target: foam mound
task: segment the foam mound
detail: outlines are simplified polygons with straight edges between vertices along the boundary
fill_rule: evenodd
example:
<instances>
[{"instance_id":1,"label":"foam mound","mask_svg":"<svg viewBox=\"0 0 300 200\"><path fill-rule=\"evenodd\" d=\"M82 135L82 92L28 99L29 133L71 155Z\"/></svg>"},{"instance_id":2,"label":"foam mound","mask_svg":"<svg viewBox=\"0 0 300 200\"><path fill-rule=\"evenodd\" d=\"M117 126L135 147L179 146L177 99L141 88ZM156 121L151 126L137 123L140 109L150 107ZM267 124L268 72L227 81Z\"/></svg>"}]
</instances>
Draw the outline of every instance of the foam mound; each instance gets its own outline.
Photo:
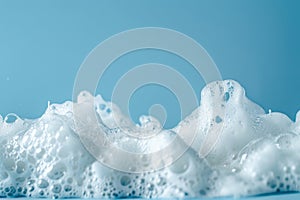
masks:
<instances>
[{"instance_id":1,"label":"foam mound","mask_svg":"<svg viewBox=\"0 0 300 200\"><path fill-rule=\"evenodd\" d=\"M231 80L209 83L201 92L201 102L199 107L189 116L171 130L163 130L158 121L150 116L141 116L139 125L133 124L120 112L117 106L109 102L105 102L100 95L94 97L83 91L78 98L78 102L68 102L50 105L41 118L34 120L21 119L17 116L12 114L0 119L0 197L94 198L120 198L133 197L154 198L175 197L179 198L193 197L243 196L286 191L300 191L300 114L298 113L295 122L291 121L287 116L281 113L265 113L261 107L246 98L244 89L236 82ZM103 135L98 133L94 127L93 114L97 121L97 126L110 142L119 148L132 153L148 153L155 152L173 142L177 138L174 150L186 149L183 155L163 167L142 172L137 169L153 164L156 160L146 160L142 164L126 158L116 156L112 150L98 149L97 142L102 140ZM129 137L131 135L139 134L155 136L145 141ZM128 167L125 171L113 168L105 164L105 162ZM97 153L106 155L105 160L100 156L94 155ZM78 118L82 126L78 127ZM79 112L74 113L75 106ZM80 133L84 130L84 138Z\"/></svg>"}]
</instances>

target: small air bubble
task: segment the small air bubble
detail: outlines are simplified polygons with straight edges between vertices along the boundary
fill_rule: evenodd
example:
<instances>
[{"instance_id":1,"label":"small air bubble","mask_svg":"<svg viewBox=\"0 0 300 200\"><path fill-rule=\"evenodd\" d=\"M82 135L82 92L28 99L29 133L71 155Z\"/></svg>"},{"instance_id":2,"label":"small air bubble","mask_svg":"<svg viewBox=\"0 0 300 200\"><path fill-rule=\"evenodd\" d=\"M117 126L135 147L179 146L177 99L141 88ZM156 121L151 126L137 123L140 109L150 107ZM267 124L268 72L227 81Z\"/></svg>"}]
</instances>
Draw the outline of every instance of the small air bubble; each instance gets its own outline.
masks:
<instances>
[{"instance_id":1,"label":"small air bubble","mask_svg":"<svg viewBox=\"0 0 300 200\"><path fill-rule=\"evenodd\" d=\"M8 124L10 124L16 122L19 118L16 114L10 113L12 114L8 114L4 119L4 122Z\"/></svg>"},{"instance_id":2,"label":"small air bubble","mask_svg":"<svg viewBox=\"0 0 300 200\"><path fill-rule=\"evenodd\" d=\"M35 187L34 189L34 186L31 186L28 191L30 192L34 191Z\"/></svg>"},{"instance_id":3,"label":"small air bubble","mask_svg":"<svg viewBox=\"0 0 300 200\"><path fill-rule=\"evenodd\" d=\"M42 189L39 193L39 195L43 196L44 195L44 191Z\"/></svg>"},{"instance_id":4,"label":"small air bubble","mask_svg":"<svg viewBox=\"0 0 300 200\"><path fill-rule=\"evenodd\" d=\"M287 149L291 147L293 138L294 138L294 135L290 134L283 134L281 135L276 138L276 146L280 149Z\"/></svg>"},{"instance_id":5,"label":"small air bubble","mask_svg":"<svg viewBox=\"0 0 300 200\"><path fill-rule=\"evenodd\" d=\"M220 116L216 116L215 119L216 124L217 123L221 123L223 121L221 117Z\"/></svg>"},{"instance_id":6,"label":"small air bubble","mask_svg":"<svg viewBox=\"0 0 300 200\"><path fill-rule=\"evenodd\" d=\"M105 110L106 106L105 104L100 104L99 106L100 110Z\"/></svg>"},{"instance_id":7,"label":"small air bubble","mask_svg":"<svg viewBox=\"0 0 300 200\"><path fill-rule=\"evenodd\" d=\"M286 176L285 181L287 181L288 183L289 179L288 176L287 178Z\"/></svg>"},{"instance_id":8,"label":"small air bubble","mask_svg":"<svg viewBox=\"0 0 300 200\"><path fill-rule=\"evenodd\" d=\"M17 190L19 193L22 192L23 188L22 190L22 187L19 187Z\"/></svg>"},{"instance_id":9,"label":"small air bubble","mask_svg":"<svg viewBox=\"0 0 300 200\"><path fill-rule=\"evenodd\" d=\"M201 196L206 195L206 191L203 189L199 191L200 195L203 195Z\"/></svg>"},{"instance_id":10,"label":"small air bubble","mask_svg":"<svg viewBox=\"0 0 300 200\"><path fill-rule=\"evenodd\" d=\"M65 185L64 188L65 193L66 192L70 192L72 189L73 188L69 185Z\"/></svg>"},{"instance_id":11,"label":"small air bubble","mask_svg":"<svg viewBox=\"0 0 300 200\"><path fill-rule=\"evenodd\" d=\"M273 179L271 179L267 181L267 186L268 186L273 189L275 189L277 186L277 181Z\"/></svg>"},{"instance_id":12,"label":"small air bubble","mask_svg":"<svg viewBox=\"0 0 300 200\"><path fill-rule=\"evenodd\" d=\"M166 180L162 177L158 177L156 184L159 186L162 186L166 184Z\"/></svg>"},{"instance_id":13,"label":"small air bubble","mask_svg":"<svg viewBox=\"0 0 300 200\"><path fill-rule=\"evenodd\" d=\"M106 111L109 115L111 113L111 109L109 108L107 108Z\"/></svg>"},{"instance_id":14,"label":"small air bubble","mask_svg":"<svg viewBox=\"0 0 300 200\"><path fill-rule=\"evenodd\" d=\"M170 170L174 173L178 174L186 172L189 167L189 159L184 156L183 156L180 158L170 166Z\"/></svg>"},{"instance_id":15,"label":"small air bubble","mask_svg":"<svg viewBox=\"0 0 300 200\"><path fill-rule=\"evenodd\" d=\"M148 183L147 188L149 191L153 191L155 187L154 188L154 184L149 184Z\"/></svg>"},{"instance_id":16,"label":"small air bubble","mask_svg":"<svg viewBox=\"0 0 300 200\"><path fill-rule=\"evenodd\" d=\"M36 151L36 157L39 159L41 159L45 153L45 150L42 148L38 148Z\"/></svg>"},{"instance_id":17,"label":"small air bubble","mask_svg":"<svg viewBox=\"0 0 300 200\"><path fill-rule=\"evenodd\" d=\"M35 180L31 180L33 179L30 180L26 183L29 185L33 185L35 182Z\"/></svg>"},{"instance_id":18,"label":"small air bubble","mask_svg":"<svg viewBox=\"0 0 300 200\"><path fill-rule=\"evenodd\" d=\"M225 103L226 101L227 103L230 98L230 96L229 92L225 92L224 95L223 100L224 98Z\"/></svg>"},{"instance_id":19,"label":"small air bubble","mask_svg":"<svg viewBox=\"0 0 300 200\"><path fill-rule=\"evenodd\" d=\"M137 170L135 166L131 166L130 168L129 166L129 170L132 172L135 172Z\"/></svg>"},{"instance_id":20,"label":"small air bubble","mask_svg":"<svg viewBox=\"0 0 300 200\"><path fill-rule=\"evenodd\" d=\"M9 187L7 187L3 190L7 193L10 191Z\"/></svg>"},{"instance_id":21,"label":"small air bubble","mask_svg":"<svg viewBox=\"0 0 300 200\"><path fill-rule=\"evenodd\" d=\"M277 187L276 192L278 192L279 194L280 190L279 187L278 189Z\"/></svg>"},{"instance_id":22,"label":"small air bubble","mask_svg":"<svg viewBox=\"0 0 300 200\"><path fill-rule=\"evenodd\" d=\"M284 187L284 183L281 182L279 185L280 188L283 188Z\"/></svg>"},{"instance_id":23,"label":"small air bubble","mask_svg":"<svg viewBox=\"0 0 300 200\"><path fill-rule=\"evenodd\" d=\"M82 92L81 95L81 96L86 97L87 95L87 93L86 92Z\"/></svg>"},{"instance_id":24,"label":"small air bubble","mask_svg":"<svg viewBox=\"0 0 300 200\"><path fill-rule=\"evenodd\" d=\"M71 177L67 179L67 181L70 185L73 181L73 177L72 179Z\"/></svg>"},{"instance_id":25,"label":"small air bubble","mask_svg":"<svg viewBox=\"0 0 300 200\"><path fill-rule=\"evenodd\" d=\"M8 178L8 173L4 171L1 171L0 174L0 180L6 180L4 179Z\"/></svg>"},{"instance_id":26,"label":"small air bubble","mask_svg":"<svg viewBox=\"0 0 300 200\"><path fill-rule=\"evenodd\" d=\"M21 174L22 173L26 170L26 164L22 161L18 161L17 164L17 171L16 169L17 173Z\"/></svg>"},{"instance_id":27,"label":"small air bubble","mask_svg":"<svg viewBox=\"0 0 300 200\"><path fill-rule=\"evenodd\" d=\"M52 192L55 193L60 193L61 191L61 185L57 184L54 184L52 188Z\"/></svg>"},{"instance_id":28,"label":"small air bubble","mask_svg":"<svg viewBox=\"0 0 300 200\"><path fill-rule=\"evenodd\" d=\"M283 169L286 173L290 173L291 172L291 168L288 166L284 166Z\"/></svg>"},{"instance_id":29,"label":"small air bubble","mask_svg":"<svg viewBox=\"0 0 300 200\"><path fill-rule=\"evenodd\" d=\"M16 165L15 167L15 161L13 159L9 158L8 159L4 159L3 162L4 167L8 170L11 171L15 170Z\"/></svg>"},{"instance_id":30,"label":"small air bubble","mask_svg":"<svg viewBox=\"0 0 300 200\"><path fill-rule=\"evenodd\" d=\"M22 183L26 180L25 179L24 177L18 177L17 179L16 177L16 182L21 183Z\"/></svg>"},{"instance_id":31,"label":"small air bubble","mask_svg":"<svg viewBox=\"0 0 300 200\"><path fill-rule=\"evenodd\" d=\"M56 106L55 105L51 105L50 108L52 111L56 110Z\"/></svg>"},{"instance_id":32,"label":"small air bubble","mask_svg":"<svg viewBox=\"0 0 300 200\"><path fill-rule=\"evenodd\" d=\"M131 180L130 177L125 175L126 176L122 176L120 180L120 182L122 186L126 186L130 184Z\"/></svg>"},{"instance_id":33,"label":"small air bubble","mask_svg":"<svg viewBox=\"0 0 300 200\"><path fill-rule=\"evenodd\" d=\"M46 188L50 185L49 184L46 180L42 179L38 181L38 187L41 188Z\"/></svg>"}]
</instances>

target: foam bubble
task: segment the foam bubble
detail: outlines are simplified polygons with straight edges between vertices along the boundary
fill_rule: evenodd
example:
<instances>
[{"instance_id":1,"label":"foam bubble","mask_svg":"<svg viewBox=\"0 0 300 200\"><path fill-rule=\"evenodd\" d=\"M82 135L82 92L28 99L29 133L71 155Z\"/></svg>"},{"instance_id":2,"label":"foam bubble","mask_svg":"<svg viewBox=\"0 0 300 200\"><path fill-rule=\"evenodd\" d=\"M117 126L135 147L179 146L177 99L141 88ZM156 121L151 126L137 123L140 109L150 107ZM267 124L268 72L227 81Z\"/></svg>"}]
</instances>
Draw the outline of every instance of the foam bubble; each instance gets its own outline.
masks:
<instances>
[{"instance_id":1,"label":"foam bubble","mask_svg":"<svg viewBox=\"0 0 300 200\"><path fill-rule=\"evenodd\" d=\"M20 119L17 115L11 114L5 117L0 116L0 197L45 197L52 198L75 197L86 198L143 197L147 198L170 197L194 197L207 196L211 197L232 195L238 196L287 191L299 191L300 179L300 114L297 113L296 122L291 121L285 114L273 112L265 113L261 107L246 98L244 89L236 82L231 80L209 83L201 92L201 105L189 116L171 130L162 130L161 124L154 118L150 116L141 116L139 125L134 124L122 114L119 108L112 103L104 101L99 94L95 97L87 92L83 92L79 95L77 104L69 101L62 104L50 104L42 117L35 120ZM91 115L90 108L95 111L98 121L103 126L108 139L120 148L133 153L149 153L154 152L167 145L178 135L182 138L175 144L178 149L185 148L196 132L196 137L191 146L179 159L175 159L173 164L169 165L162 169L137 173L139 167L146 166L155 161L143 156L140 163L132 163L129 170L135 173L118 171L108 167L95 159L86 149L80 139L74 121L73 105L81 109L81 119L86 119ZM150 138L147 142L137 139L131 139L128 135L135 136L140 133ZM121 163L128 158L117 158L108 150L112 155L104 158ZM98 140L97 135L93 133L93 121L86 132L91 132L89 140L93 139Z\"/></svg>"}]
</instances>

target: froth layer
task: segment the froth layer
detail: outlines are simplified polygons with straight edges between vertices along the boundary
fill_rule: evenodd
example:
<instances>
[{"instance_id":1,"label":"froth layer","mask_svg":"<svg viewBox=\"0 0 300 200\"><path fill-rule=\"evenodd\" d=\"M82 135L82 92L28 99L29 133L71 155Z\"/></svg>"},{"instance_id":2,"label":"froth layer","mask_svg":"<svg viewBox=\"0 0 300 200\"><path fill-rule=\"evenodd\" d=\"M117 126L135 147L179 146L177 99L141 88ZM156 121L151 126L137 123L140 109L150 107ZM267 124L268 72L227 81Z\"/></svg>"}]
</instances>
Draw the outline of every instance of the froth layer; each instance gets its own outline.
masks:
<instances>
[{"instance_id":1,"label":"froth layer","mask_svg":"<svg viewBox=\"0 0 300 200\"><path fill-rule=\"evenodd\" d=\"M0 197L49 197L53 198L72 197L109 197L164 197L235 196L287 191L299 191L300 179L300 123L298 114L296 122L291 121L287 116L281 113L265 113L263 109L246 98L244 89L236 82L231 80L210 83L202 90L200 106L189 116L171 130L163 130L158 121L150 116L141 116L139 125L132 124L121 112L118 107L110 102L105 102L99 95L95 97L86 92L81 93L76 103L70 102L50 105L42 117L35 120L24 120L12 115L0 119ZM168 145L177 138L175 148L169 149L166 153L180 149L186 149L184 154L162 168L139 173L138 169L152 164L157 161L152 159L139 163L124 157L116 157L114 151L99 149L96 141L102 142L103 135L115 146L131 153L147 154L155 152ZM123 172L110 167L104 162L120 164L129 162L128 171ZM134 136L141 134L152 139L142 140ZM95 155L95 152L107 155L103 157ZM80 119L82 125L78 126L78 121L73 119ZM95 114L97 121L93 121L92 114ZM82 130L84 131L84 143L82 139ZM96 122L98 128L93 127Z\"/></svg>"}]
</instances>

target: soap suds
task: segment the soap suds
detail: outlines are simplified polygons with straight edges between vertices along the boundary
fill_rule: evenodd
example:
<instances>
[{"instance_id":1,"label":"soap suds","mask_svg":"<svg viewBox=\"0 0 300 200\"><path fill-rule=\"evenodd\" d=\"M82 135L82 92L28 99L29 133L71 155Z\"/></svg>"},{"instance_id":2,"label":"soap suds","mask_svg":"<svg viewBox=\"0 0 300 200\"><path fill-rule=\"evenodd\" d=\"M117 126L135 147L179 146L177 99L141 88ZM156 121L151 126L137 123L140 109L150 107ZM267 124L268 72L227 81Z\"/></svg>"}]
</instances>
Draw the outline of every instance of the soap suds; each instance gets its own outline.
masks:
<instances>
[{"instance_id":1,"label":"soap suds","mask_svg":"<svg viewBox=\"0 0 300 200\"><path fill-rule=\"evenodd\" d=\"M12 114L0 119L0 197L38 197L57 198L70 197L87 198L142 197L146 198L183 197L196 197L241 196L290 191L300 191L300 114L298 113L295 122L291 121L285 114L273 112L265 113L263 109L248 99L243 88L237 82L230 80L209 83L201 92L201 102L199 107L189 116L171 130L163 130L158 120L150 116L142 116L138 125L134 125L123 115L116 105L104 101L100 95L94 97L86 92L82 92L77 103L67 102L60 104L51 104L41 118L34 120L21 119L16 115ZM157 170L136 173L124 172L113 169L98 161L83 144L74 119L73 106L83 107L87 99L93 100L95 113L105 129L108 140L126 151L142 153L154 152L170 143L176 135L181 137L176 144L178 149L188 149L185 153L172 164ZM127 133L134 135L143 133L145 137L157 135L145 143L136 139L128 139ZM146 157L142 163L133 163L132 167L138 168L152 163ZM112 155L107 157L116 160L121 163L125 158L116 158ZM81 113L87 119L90 112ZM189 146L191 139L195 134L194 142ZM91 139L87 135L87 143ZM94 130L92 126L90 131Z\"/></svg>"}]
</instances>

